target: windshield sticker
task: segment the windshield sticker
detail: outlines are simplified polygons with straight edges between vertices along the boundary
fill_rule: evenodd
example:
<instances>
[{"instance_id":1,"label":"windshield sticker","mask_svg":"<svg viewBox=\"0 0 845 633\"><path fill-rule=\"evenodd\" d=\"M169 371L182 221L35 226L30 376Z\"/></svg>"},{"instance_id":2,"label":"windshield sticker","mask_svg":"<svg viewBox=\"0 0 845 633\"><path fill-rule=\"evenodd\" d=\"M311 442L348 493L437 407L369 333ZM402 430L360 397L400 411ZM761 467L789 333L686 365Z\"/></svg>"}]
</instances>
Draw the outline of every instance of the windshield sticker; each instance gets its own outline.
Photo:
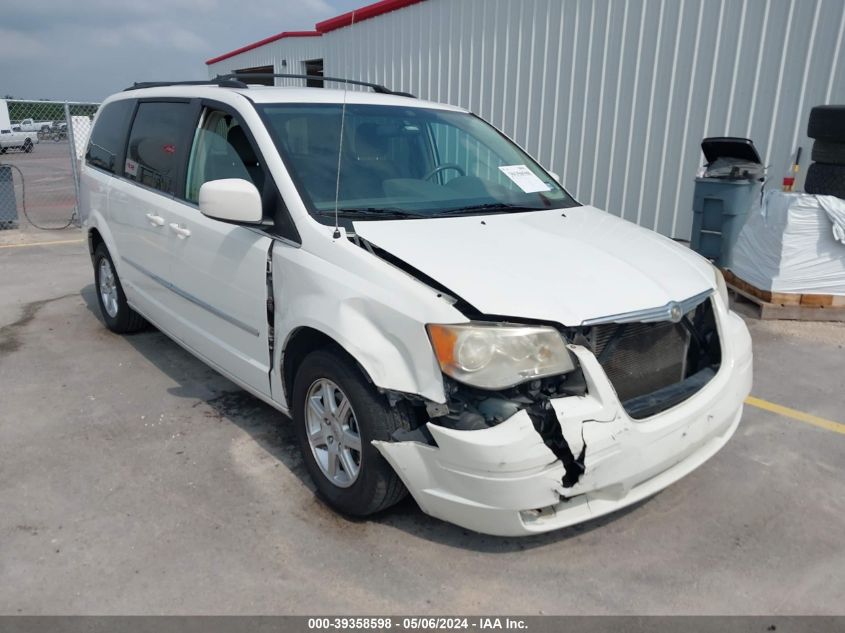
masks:
<instances>
[{"instance_id":1,"label":"windshield sticker","mask_svg":"<svg viewBox=\"0 0 845 633\"><path fill-rule=\"evenodd\" d=\"M125 164L125 171L126 175L133 176L137 176L138 168L138 164L130 159L126 159Z\"/></svg>"},{"instance_id":2,"label":"windshield sticker","mask_svg":"<svg viewBox=\"0 0 845 633\"><path fill-rule=\"evenodd\" d=\"M498 168L525 193L531 193L543 191L549 191L552 189L539 178L525 165L505 165Z\"/></svg>"}]
</instances>

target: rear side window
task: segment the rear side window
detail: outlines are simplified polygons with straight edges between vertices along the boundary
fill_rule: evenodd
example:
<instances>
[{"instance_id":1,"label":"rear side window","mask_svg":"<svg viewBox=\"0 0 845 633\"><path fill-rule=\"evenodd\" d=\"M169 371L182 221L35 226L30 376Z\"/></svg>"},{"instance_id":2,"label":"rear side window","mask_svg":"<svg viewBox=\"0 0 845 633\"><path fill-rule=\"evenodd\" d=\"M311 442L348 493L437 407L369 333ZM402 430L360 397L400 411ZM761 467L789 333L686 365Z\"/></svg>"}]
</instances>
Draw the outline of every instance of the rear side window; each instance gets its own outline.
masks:
<instances>
[{"instance_id":1,"label":"rear side window","mask_svg":"<svg viewBox=\"0 0 845 633\"><path fill-rule=\"evenodd\" d=\"M129 121L134 104L134 100L123 100L110 103L104 106L98 117L90 138L86 154L86 162L90 165L116 174L118 158L122 153Z\"/></svg>"},{"instance_id":2,"label":"rear side window","mask_svg":"<svg viewBox=\"0 0 845 633\"><path fill-rule=\"evenodd\" d=\"M125 164L125 176L129 179L171 195L176 195L180 176L180 169L184 162L193 129L193 120L194 109L189 103L163 102L143 102L139 104L130 134Z\"/></svg>"}]
</instances>

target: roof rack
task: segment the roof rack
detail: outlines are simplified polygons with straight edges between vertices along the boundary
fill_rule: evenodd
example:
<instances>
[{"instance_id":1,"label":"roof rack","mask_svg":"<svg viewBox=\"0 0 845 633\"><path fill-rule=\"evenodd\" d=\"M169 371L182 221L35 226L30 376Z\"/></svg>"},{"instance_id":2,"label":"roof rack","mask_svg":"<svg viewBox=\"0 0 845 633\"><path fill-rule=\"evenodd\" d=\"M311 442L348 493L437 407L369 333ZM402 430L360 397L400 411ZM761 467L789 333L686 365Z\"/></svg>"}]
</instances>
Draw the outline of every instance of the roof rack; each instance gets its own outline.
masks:
<instances>
[{"instance_id":1,"label":"roof rack","mask_svg":"<svg viewBox=\"0 0 845 633\"><path fill-rule=\"evenodd\" d=\"M187 85L213 85L222 87L237 88L248 88L247 84L241 81L230 79L221 80L220 77L208 80L174 81L148 82L136 82L131 86L124 89L124 91L129 91L148 88Z\"/></svg>"},{"instance_id":2,"label":"roof rack","mask_svg":"<svg viewBox=\"0 0 845 633\"><path fill-rule=\"evenodd\" d=\"M382 85L374 83L357 80L324 76L319 75L276 73L228 73L230 74L218 75L214 80L224 81L233 80L242 82L251 79L261 79L280 78L301 79L317 81L343 83L368 87L377 93L415 98L414 94L398 91L394 91Z\"/></svg>"},{"instance_id":3,"label":"roof rack","mask_svg":"<svg viewBox=\"0 0 845 633\"><path fill-rule=\"evenodd\" d=\"M244 89L249 87L245 80L256 79L284 78L343 83L368 87L377 93L416 98L413 94L406 92L394 91L380 84L343 78L327 77L320 75L267 73L229 73L206 80L176 81L146 82L137 82L123 91L129 91L147 88L175 86L197 86L204 85Z\"/></svg>"}]
</instances>

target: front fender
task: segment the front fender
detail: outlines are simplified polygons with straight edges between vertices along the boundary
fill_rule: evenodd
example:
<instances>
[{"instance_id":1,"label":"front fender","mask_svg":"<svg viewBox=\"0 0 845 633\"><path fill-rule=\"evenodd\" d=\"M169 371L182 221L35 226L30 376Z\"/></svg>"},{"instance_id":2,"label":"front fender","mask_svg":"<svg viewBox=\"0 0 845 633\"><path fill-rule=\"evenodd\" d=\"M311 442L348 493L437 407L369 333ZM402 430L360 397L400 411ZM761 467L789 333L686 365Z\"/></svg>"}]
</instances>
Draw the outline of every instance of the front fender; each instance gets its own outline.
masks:
<instances>
[{"instance_id":1,"label":"front fender","mask_svg":"<svg viewBox=\"0 0 845 633\"><path fill-rule=\"evenodd\" d=\"M428 339L424 324L432 322L450 323L465 322L466 318L431 289L371 254L349 243L337 242L331 261L298 248L278 247L273 250L273 268L276 339L286 342L294 331L302 327L310 327L330 337L348 352L364 369L377 387L418 395L439 403L445 402L442 375ZM274 366L280 369L283 344L275 352Z\"/></svg>"}]
</instances>

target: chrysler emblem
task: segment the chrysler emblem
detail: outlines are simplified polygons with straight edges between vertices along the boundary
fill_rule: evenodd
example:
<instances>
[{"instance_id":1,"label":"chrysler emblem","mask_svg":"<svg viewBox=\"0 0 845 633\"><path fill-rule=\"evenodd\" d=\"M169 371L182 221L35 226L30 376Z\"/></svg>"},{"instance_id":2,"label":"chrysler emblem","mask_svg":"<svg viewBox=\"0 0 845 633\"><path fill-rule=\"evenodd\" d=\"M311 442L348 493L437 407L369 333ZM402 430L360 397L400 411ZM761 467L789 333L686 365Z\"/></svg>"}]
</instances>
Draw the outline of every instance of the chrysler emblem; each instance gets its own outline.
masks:
<instances>
[{"instance_id":1,"label":"chrysler emblem","mask_svg":"<svg viewBox=\"0 0 845 633\"><path fill-rule=\"evenodd\" d=\"M680 305L676 302L671 302L668 307L669 307L669 314L670 320L674 323L680 322L683 317L683 311Z\"/></svg>"}]
</instances>

